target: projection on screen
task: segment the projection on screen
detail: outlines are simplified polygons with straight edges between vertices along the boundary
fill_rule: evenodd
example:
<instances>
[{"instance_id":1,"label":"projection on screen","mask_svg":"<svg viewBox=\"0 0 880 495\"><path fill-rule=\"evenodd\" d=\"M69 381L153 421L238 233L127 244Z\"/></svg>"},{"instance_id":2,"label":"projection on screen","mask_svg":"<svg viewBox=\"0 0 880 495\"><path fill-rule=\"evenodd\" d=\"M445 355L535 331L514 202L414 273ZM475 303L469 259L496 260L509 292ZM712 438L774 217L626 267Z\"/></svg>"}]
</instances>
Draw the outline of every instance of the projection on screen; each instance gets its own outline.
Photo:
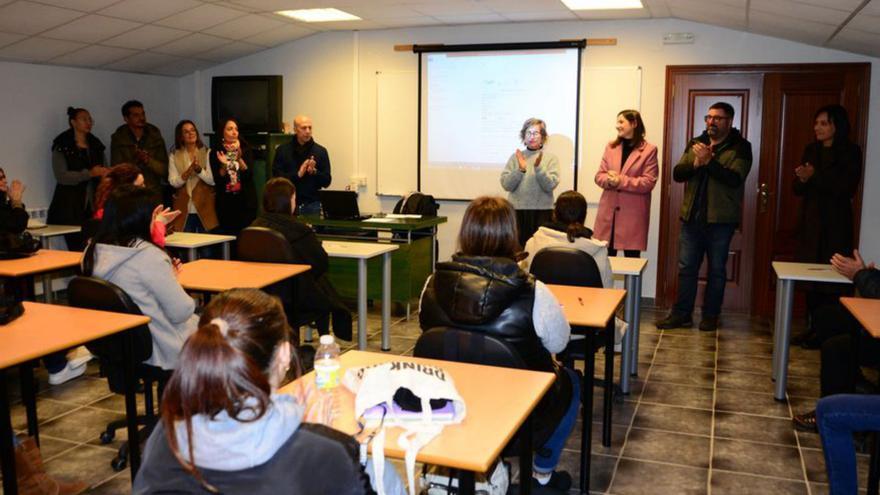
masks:
<instances>
[{"instance_id":1,"label":"projection on screen","mask_svg":"<svg viewBox=\"0 0 880 495\"><path fill-rule=\"evenodd\" d=\"M578 68L579 49L575 48L526 50L422 53L421 112L420 181L421 191L439 198L468 200L486 194L507 196L500 184L500 175L508 159L522 145L518 131L527 118L536 117L546 121L549 137L544 149L553 153L560 159L561 181L554 194L574 188L575 148L577 118Z\"/></svg>"}]
</instances>

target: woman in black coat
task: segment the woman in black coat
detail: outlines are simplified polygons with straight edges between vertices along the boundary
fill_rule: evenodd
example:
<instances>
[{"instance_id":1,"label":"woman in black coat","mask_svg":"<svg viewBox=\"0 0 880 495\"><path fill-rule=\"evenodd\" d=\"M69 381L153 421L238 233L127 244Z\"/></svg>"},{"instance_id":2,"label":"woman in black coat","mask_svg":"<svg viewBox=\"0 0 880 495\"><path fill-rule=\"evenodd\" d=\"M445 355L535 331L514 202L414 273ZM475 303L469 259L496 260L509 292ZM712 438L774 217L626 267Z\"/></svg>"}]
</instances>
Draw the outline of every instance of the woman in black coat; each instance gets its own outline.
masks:
<instances>
[{"instance_id":1,"label":"woman in black coat","mask_svg":"<svg viewBox=\"0 0 880 495\"><path fill-rule=\"evenodd\" d=\"M796 260L800 262L828 264L834 253L852 257L854 245L854 217L852 201L859 187L862 168L862 152L859 146L849 140L850 126L846 110L841 105L828 105L815 112L814 129L816 140L807 146L803 154L802 163L795 171L797 177L793 184L794 194L802 199L797 230ZM821 334L811 340L809 347L820 345L822 338L823 315L827 312L828 306L836 306L838 298L850 291L849 286L838 284L817 284L810 285L807 292L807 304L810 317L810 334L817 331Z\"/></svg>"},{"instance_id":2,"label":"woman in black coat","mask_svg":"<svg viewBox=\"0 0 880 495\"><path fill-rule=\"evenodd\" d=\"M83 108L68 107L67 111L69 128L54 139L52 145L52 167L57 183L48 212L47 222L51 224L81 225L91 217L92 198L96 184L109 170L105 165L104 146L100 140L91 133L93 122L89 112ZM65 236L69 249L78 251L84 249L81 234L69 234Z\"/></svg>"},{"instance_id":3,"label":"woman in black coat","mask_svg":"<svg viewBox=\"0 0 880 495\"><path fill-rule=\"evenodd\" d=\"M241 230L249 225L255 219L257 207L251 167L253 163L251 150L247 143L239 138L238 122L230 118L224 122L221 140L217 150L209 158L215 185L216 210L218 217L220 231L225 234L237 236Z\"/></svg>"}]
</instances>

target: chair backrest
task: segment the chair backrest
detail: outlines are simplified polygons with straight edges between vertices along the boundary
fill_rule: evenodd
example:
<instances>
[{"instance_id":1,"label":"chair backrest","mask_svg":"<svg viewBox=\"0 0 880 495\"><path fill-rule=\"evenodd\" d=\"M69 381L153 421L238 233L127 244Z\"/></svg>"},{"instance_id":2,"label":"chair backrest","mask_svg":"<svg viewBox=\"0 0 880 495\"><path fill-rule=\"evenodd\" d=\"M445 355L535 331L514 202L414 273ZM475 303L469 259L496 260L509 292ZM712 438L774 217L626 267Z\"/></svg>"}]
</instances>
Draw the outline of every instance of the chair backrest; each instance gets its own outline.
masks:
<instances>
[{"instance_id":1,"label":"chair backrest","mask_svg":"<svg viewBox=\"0 0 880 495\"><path fill-rule=\"evenodd\" d=\"M530 271L536 279L546 284L551 284L603 288L601 274L595 261L591 255L576 248L559 246L561 247L549 247L539 250L534 257L530 267Z\"/></svg>"},{"instance_id":2,"label":"chair backrest","mask_svg":"<svg viewBox=\"0 0 880 495\"><path fill-rule=\"evenodd\" d=\"M273 263L294 263L293 251L289 243L281 233L266 227L247 227L240 232L237 242L237 258L244 261L268 262Z\"/></svg>"},{"instance_id":3,"label":"chair backrest","mask_svg":"<svg viewBox=\"0 0 880 495\"><path fill-rule=\"evenodd\" d=\"M88 309L140 315L141 311L126 292L114 284L96 277L76 276L68 284L68 295L71 306ZM121 393L122 379L121 375L122 371L123 341L120 333L91 342L85 346L104 364L112 391ZM133 334L133 352L132 359L138 364L152 357L152 338L148 325L143 325L132 330Z\"/></svg>"},{"instance_id":4,"label":"chair backrest","mask_svg":"<svg viewBox=\"0 0 880 495\"><path fill-rule=\"evenodd\" d=\"M501 339L487 334L450 327L436 327L425 332L419 337L412 354L417 357L512 368L523 369L528 367L513 346Z\"/></svg>"}]
</instances>

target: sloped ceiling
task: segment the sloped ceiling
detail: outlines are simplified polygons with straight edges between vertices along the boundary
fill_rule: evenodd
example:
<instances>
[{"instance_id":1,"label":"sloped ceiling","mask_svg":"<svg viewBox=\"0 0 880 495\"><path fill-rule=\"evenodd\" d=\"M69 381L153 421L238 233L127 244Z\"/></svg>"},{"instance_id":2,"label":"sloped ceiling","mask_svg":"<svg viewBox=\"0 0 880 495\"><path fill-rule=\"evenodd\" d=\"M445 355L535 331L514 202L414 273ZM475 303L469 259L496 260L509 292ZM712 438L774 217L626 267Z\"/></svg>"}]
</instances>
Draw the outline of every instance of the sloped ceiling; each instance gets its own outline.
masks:
<instances>
[{"instance_id":1,"label":"sloped ceiling","mask_svg":"<svg viewBox=\"0 0 880 495\"><path fill-rule=\"evenodd\" d=\"M422 26L562 20L679 18L831 48L880 57L880 0L679 0L643 0L644 10L570 11L558 0L151 0L0 0L0 60L6 60L178 76L270 48L323 30L364 30ZM276 15L276 10L333 6L363 18L359 21L307 24Z\"/></svg>"}]
</instances>

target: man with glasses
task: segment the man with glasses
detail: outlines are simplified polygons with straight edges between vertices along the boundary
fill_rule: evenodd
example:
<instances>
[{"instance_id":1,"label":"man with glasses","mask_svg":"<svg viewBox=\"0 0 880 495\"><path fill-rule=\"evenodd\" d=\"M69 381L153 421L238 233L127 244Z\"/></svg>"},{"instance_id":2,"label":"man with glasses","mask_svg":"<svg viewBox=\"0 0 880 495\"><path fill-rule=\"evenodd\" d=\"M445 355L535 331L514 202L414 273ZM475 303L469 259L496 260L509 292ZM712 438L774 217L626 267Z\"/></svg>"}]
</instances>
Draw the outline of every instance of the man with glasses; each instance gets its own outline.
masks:
<instances>
[{"instance_id":1,"label":"man with glasses","mask_svg":"<svg viewBox=\"0 0 880 495\"><path fill-rule=\"evenodd\" d=\"M727 103L719 102L711 106L705 118L705 132L691 141L673 171L673 180L686 183L680 218L682 223L679 241L679 278L677 299L669 315L655 323L659 329L689 328L693 326L692 316L697 292L699 269L705 256L708 260L708 270L700 326L700 331L715 331L719 324L719 318L727 277L726 266L730 243L736 228L741 220L744 184L752 163L751 145L732 124L735 109Z\"/></svg>"}]
</instances>

